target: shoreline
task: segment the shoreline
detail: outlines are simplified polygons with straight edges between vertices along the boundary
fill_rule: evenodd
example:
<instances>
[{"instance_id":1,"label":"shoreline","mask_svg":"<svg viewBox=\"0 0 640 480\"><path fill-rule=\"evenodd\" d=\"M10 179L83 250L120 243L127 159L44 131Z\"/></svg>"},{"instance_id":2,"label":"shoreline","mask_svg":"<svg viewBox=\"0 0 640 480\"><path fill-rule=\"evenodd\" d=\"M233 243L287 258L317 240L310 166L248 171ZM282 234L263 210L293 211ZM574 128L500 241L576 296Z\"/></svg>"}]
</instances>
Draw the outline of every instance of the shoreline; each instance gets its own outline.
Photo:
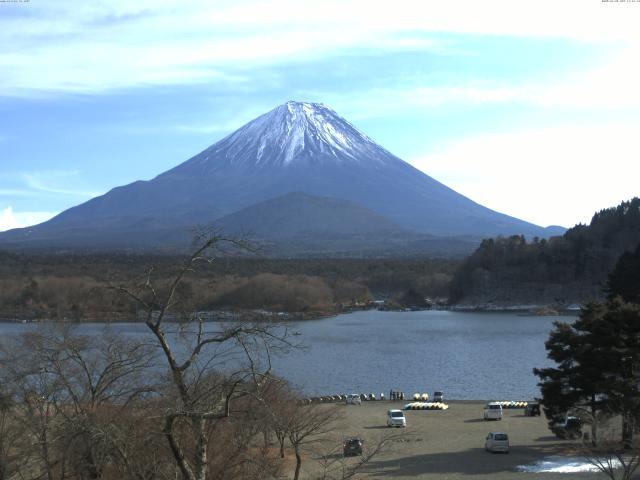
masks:
<instances>
[{"instance_id":1,"label":"shoreline","mask_svg":"<svg viewBox=\"0 0 640 480\"><path fill-rule=\"evenodd\" d=\"M520 305L507 306L471 305L438 306L427 308L399 308L395 309L381 308L376 305L368 307L345 308L334 311L302 312L273 312L261 309L241 310L216 310L199 312L204 318L204 322L232 322L239 320L235 317L244 316L259 322L294 322L325 319L360 311L376 310L382 312L451 311L467 313L515 313L524 316L577 316L580 312L580 308L572 306L563 308L555 307L548 305ZM124 323L144 323L144 319L131 317L123 318L121 314L114 313L115 319L101 317L78 320L66 317L60 318L35 317L31 316L3 316L0 312L0 323ZM169 323L176 323L181 321L170 315L165 321Z\"/></svg>"}]
</instances>

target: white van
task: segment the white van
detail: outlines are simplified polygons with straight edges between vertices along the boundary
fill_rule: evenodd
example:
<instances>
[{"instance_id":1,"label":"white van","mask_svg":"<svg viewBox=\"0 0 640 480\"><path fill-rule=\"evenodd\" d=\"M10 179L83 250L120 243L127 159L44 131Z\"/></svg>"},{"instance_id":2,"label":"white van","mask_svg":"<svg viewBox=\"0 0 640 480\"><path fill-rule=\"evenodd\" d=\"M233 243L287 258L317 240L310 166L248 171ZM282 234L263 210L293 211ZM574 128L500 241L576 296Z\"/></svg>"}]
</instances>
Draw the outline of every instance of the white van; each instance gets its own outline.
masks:
<instances>
[{"instance_id":1,"label":"white van","mask_svg":"<svg viewBox=\"0 0 640 480\"><path fill-rule=\"evenodd\" d=\"M483 415L484 420L502 420L503 414L503 410L501 404L494 402L490 402L485 405Z\"/></svg>"},{"instance_id":2,"label":"white van","mask_svg":"<svg viewBox=\"0 0 640 480\"><path fill-rule=\"evenodd\" d=\"M485 442L485 450L491 452L500 452L509 453L509 443L508 434L501 432L492 432L487 435Z\"/></svg>"},{"instance_id":3,"label":"white van","mask_svg":"<svg viewBox=\"0 0 640 480\"><path fill-rule=\"evenodd\" d=\"M387 415L387 426L392 427L406 427L406 419L402 410L392 409L393 410L388 410Z\"/></svg>"}]
</instances>

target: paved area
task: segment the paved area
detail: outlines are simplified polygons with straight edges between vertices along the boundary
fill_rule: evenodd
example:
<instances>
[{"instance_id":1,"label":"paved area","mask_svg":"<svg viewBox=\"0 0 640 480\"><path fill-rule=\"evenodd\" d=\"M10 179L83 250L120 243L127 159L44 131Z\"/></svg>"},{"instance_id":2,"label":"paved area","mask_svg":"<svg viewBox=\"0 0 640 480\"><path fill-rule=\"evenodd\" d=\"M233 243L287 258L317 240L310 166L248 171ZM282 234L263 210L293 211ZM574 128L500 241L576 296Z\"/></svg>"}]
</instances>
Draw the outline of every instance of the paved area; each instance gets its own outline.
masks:
<instances>
[{"instance_id":1,"label":"paved area","mask_svg":"<svg viewBox=\"0 0 640 480\"><path fill-rule=\"evenodd\" d=\"M405 402L366 402L361 405L340 405L343 416L336 424L334 429L327 437L324 449L331 445L340 445L344 437L354 435L362 437L366 447L373 445L385 435L398 434L397 438L390 442L388 449L374 458L365 470L367 478L467 479L543 479L547 480L568 479L598 479L606 477L595 473L525 473L517 470L519 465L531 465L555 455L575 455L577 445L569 441L558 440L548 429L545 417L525 417L522 410L504 410L504 418L500 421L484 421L482 417L484 401L449 402L450 408L444 411L406 411L407 427L403 429L393 429L386 427L386 411L391 408L402 408ZM484 439L489 431L502 431L509 435L511 447L510 454L494 454L484 451ZM312 456L307 459L306 467L309 474L318 467ZM351 458L345 462L357 462Z\"/></svg>"}]
</instances>

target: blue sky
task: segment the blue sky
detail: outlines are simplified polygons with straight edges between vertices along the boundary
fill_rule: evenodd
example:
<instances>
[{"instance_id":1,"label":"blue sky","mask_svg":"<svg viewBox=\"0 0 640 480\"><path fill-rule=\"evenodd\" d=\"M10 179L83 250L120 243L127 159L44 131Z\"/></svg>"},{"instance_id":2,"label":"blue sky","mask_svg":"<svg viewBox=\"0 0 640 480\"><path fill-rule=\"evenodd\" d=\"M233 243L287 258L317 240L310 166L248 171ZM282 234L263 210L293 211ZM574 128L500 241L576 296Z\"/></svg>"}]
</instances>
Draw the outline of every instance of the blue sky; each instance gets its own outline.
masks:
<instances>
[{"instance_id":1,"label":"blue sky","mask_svg":"<svg viewBox=\"0 0 640 480\"><path fill-rule=\"evenodd\" d=\"M541 225L587 223L594 212L638 195L640 116L640 3L615 3L598 0L530 1L403 1L387 2L347 1L110 1L106 2L56 1L0 2L0 230L37 223L116 186L152 177L182 162L258 115L288 100L324 102L387 149L437 179L486 206Z\"/></svg>"}]
</instances>

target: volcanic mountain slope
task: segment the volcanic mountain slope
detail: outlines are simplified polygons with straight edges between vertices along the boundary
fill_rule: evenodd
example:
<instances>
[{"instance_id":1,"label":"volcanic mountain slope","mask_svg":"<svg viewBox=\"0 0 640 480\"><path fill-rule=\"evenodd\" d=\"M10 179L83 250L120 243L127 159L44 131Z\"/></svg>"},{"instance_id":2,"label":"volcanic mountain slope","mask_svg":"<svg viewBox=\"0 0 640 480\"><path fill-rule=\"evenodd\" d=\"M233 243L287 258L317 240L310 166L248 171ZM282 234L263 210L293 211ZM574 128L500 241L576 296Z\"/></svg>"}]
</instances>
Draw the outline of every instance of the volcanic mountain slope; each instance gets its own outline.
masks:
<instances>
[{"instance_id":1,"label":"volcanic mountain slope","mask_svg":"<svg viewBox=\"0 0 640 480\"><path fill-rule=\"evenodd\" d=\"M352 207L350 213L364 215L360 221L351 221L351 233L357 234L366 222L395 225L400 230L421 234L448 236L493 236L501 234L521 234L547 237L550 232L533 224L487 209L438 182L382 148L329 108L321 104L289 102L257 118L187 161L149 181L138 181L112 190L106 194L63 212L51 220L40 225L0 234L0 242L85 246L160 246L184 242L186 228L194 224L206 224L261 202L295 192L321 198L345 201ZM295 225L310 221L307 214L299 212L289 217L283 231L301 230ZM328 222L326 217L317 222Z\"/></svg>"},{"instance_id":2,"label":"volcanic mountain slope","mask_svg":"<svg viewBox=\"0 0 640 480\"><path fill-rule=\"evenodd\" d=\"M298 192L294 192L247 207L215 221L214 225L233 235L250 234L257 237L271 240L303 238L309 237L354 236L362 238L373 235L386 236L397 234L404 235L408 233L383 216L352 202L330 197L318 197Z\"/></svg>"}]
</instances>

